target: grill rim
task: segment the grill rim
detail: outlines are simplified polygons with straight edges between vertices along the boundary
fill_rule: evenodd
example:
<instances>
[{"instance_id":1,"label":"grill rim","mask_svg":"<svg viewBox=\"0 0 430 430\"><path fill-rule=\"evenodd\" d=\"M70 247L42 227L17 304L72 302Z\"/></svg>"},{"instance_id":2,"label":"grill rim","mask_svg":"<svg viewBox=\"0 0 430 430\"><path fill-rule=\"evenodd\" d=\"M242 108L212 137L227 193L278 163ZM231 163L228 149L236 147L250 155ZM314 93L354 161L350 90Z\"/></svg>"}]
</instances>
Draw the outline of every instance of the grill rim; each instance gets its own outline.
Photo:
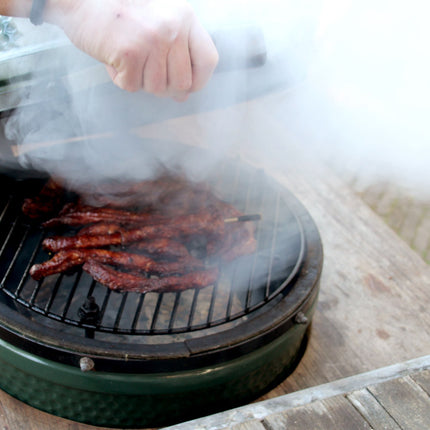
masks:
<instances>
[{"instance_id":1,"label":"grill rim","mask_svg":"<svg viewBox=\"0 0 430 430\"><path fill-rule=\"evenodd\" d=\"M21 295L22 285L14 291L4 287L4 282L8 275L8 270L1 282L0 287L12 300L37 314L52 320L85 330L85 334L92 337L95 332L101 332L110 334L153 335L165 335L186 333L215 327L238 319L265 305L267 301L271 300L280 292L285 289L286 285L296 276L300 268L304 254L304 246L303 227L294 211L290 210L291 202L287 203L290 218L295 222L296 233L299 238L300 244L296 253L294 267L289 271L288 275L274 291L270 291L270 287L266 285L266 295L261 302L248 307L248 300L244 309L235 314L229 312L220 321L211 319L197 325L194 322L191 328L189 323L186 328L160 329L151 327L150 329L139 330L132 332L128 329L120 329L99 323L95 324L77 320L63 315L52 313L50 310L46 311L33 302L33 298L37 296L44 281L40 281L33 287L31 299L24 299ZM258 182L263 178L266 183L264 187L274 188L278 206L280 198L287 201L295 198L290 191L283 187L262 169L257 169L235 159L223 163L223 169L234 167L233 182L241 180L244 170L248 186L251 184L249 177ZM30 265L39 248L44 235L39 226L40 234L38 234L39 245L35 248L31 261L27 263L27 269L21 279L20 284L23 284ZM24 236L30 234L28 230L33 221L22 223L25 230ZM213 285L212 300L216 297L217 284ZM11 227L11 235L15 224L19 224L14 217ZM41 185L49 178L40 178ZM17 218L26 218L20 211ZM105 299L111 293L109 289L106 293ZM92 292L95 284L94 281L90 288ZM199 295L200 291L195 290L195 296ZM252 287L248 286L248 294ZM76 280L73 289L78 284ZM13 198L9 195L9 201ZM164 294L161 293L159 299Z\"/></svg>"},{"instance_id":2,"label":"grill rim","mask_svg":"<svg viewBox=\"0 0 430 430\"><path fill-rule=\"evenodd\" d=\"M84 356L93 359L96 370L125 373L150 372L166 372L175 369L191 369L237 357L269 342L288 330L295 322L295 316L300 312L306 313L317 298L323 259L323 249L320 235L312 218L298 200L293 198L292 204L298 212L298 219L302 223L306 241L306 251L303 263L286 296L280 295L265 306L250 319L237 326L220 333L205 335L199 338L166 344L156 344L148 345L115 343L86 338L64 333L63 338L63 345L59 345L58 331L42 325L44 334L41 338L34 335L34 325L40 324L36 321L30 321L0 302L0 337L11 344L28 352L61 363L79 367L79 360ZM14 327L10 323L10 317L15 322Z\"/></svg>"},{"instance_id":3,"label":"grill rim","mask_svg":"<svg viewBox=\"0 0 430 430\"><path fill-rule=\"evenodd\" d=\"M305 311L318 296L319 280L322 269L323 255L322 243L316 226L306 209L296 197L273 177L262 170L233 159L231 163L251 168L254 174L262 175L278 188L281 194L285 194L289 209L298 220L304 232L306 249L303 261L295 277L277 297L261 308L237 320L240 324L221 333L206 335L202 329L202 336L195 339L165 344L141 345L100 341L66 333L62 337L66 341L59 345L58 331L42 325L44 336L34 335L34 327L38 322L29 320L0 302L0 336L10 343L31 353L39 354L58 362L79 366L80 357L87 356L94 359L97 369L122 372L168 371L172 369L198 367L210 362L218 363L244 353L273 339L281 333L286 331L293 325L295 316L300 311ZM14 325L10 325L10 319L4 318L13 311ZM274 308L278 314L275 319L272 313ZM250 321L241 321L247 317ZM287 290L285 298L282 294Z\"/></svg>"}]
</instances>

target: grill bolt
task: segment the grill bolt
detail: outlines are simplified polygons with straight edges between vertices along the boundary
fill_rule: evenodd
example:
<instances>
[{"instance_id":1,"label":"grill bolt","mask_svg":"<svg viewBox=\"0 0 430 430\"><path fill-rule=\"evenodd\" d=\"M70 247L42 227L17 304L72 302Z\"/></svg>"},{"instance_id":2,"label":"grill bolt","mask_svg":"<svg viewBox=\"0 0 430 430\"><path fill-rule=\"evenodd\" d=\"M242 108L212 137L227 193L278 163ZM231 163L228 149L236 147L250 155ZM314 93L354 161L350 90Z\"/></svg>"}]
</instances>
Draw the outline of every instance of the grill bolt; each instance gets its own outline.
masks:
<instances>
[{"instance_id":1,"label":"grill bolt","mask_svg":"<svg viewBox=\"0 0 430 430\"><path fill-rule=\"evenodd\" d=\"M89 371L94 370L95 365L94 361L91 358L87 357L82 357L79 362L80 368L82 372L86 372Z\"/></svg>"},{"instance_id":2,"label":"grill bolt","mask_svg":"<svg viewBox=\"0 0 430 430\"><path fill-rule=\"evenodd\" d=\"M297 324L306 324L308 321L308 319L305 314L301 311L299 311L296 315L294 319L294 322Z\"/></svg>"}]
</instances>

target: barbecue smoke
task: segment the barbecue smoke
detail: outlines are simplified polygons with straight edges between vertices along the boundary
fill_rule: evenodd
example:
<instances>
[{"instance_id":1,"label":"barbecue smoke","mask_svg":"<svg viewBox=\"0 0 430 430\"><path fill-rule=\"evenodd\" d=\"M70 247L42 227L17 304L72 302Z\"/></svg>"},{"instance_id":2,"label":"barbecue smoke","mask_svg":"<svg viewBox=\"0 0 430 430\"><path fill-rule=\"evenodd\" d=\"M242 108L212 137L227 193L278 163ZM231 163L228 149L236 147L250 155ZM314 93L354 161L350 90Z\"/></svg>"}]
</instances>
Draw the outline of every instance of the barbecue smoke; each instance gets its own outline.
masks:
<instances>
[{"instance_id":1,"label":"barbecue smoke","mask_svg":"<svg viewBox=\"0 0 430 430\"><path fill-rule=\"evenodd\" d=\"M74 91L62 72L57 92L65 91L62 101L48 101L35 113L19 109L5 125L6 135L18 150L12 158L25 168L65 176L69 182L94 181L99 177L123 176L141 179L152 177L162 166L187 172L193 178L204 179L205 172L213 172L218 162L227 154L250 150L254 158L268 170L310 155L331 164L341 173L359 179L363 184L387 180L422 194L430 191L429 159L430 63L427 45L430 35L427 19L428 7L426 1L413 1L406 4L386 0L368 1L311 0L302 2L272 0L194 2L195 10L210 32L228 32L232 28L257 28L262 31L267 52L266 65L251 69L237 68L216 73L207 88L180 104L140 93L128 94L109 85L89 85L85 91ZM221 123L212 124L208 121L190 120L188 133L201 136L202 145L210 149L208 158L195 155L191 150L170 152L170 140L179 139L186 143L187 135L159 127L158 132L144 139L134 138L130 130L144 124L156 124L170 118L192 114L198 111L210 112L217 109ZM270 115L287 130L290 141L271 139L272 132L259 117L263 109L238 113L235 104L257 97L268 97L266 115ZM237 52L243 52L243 39L231 37L229 46ZM37 87L22 96L26 103L39 97L41 89ZM64 144L48 144L80 136L91 136ZM65 68L67 59L50 58L53 65L60 61ZM77 57L73 57L73 69L77 68ZM5 165L10 160L3 156ZM58 83L55 75L53 85Z\"/></svg>"},{"instance_id":2,"label":"barbecue smoke","mask_svg":"<svg viewBox=\"0 0 430 430\"><path fill-rule=\"evenodd\" d=\"M430 111L430 60L426 44L430 37L425 2L411 1L407 6L400 2L336 0L281 1L277 0L209 0L195 3L196 12L220 45L220 68L206 88L182 103L141 93L127 93L104 81L105 71L96 67L95 61L69 46L68 54L60 56L52 49L32 72L33 86L22 85L21 106L3 121L6 140L0 153L0 165L24 175L50 175L61 179L70 187L97 197L117 179L136 181L151 179L168 170L196 182L215 181L214 193L243 213L259 213L263 220L257 226L257 252L234 263L234 286L265 285L268 280L277 282L287 278L285 268L297 267L300 233L288 208L262 185L272 172L288 174L290 166L305 165L307 161L328 163L348 180L355 179L363 186L382 181L389 181L421 196L430 196L430 133L428 123ZM248 167L228 168L231 156L259 165L269 174L259 181L258 173L244 191L239 189ZM246 68L243 60L248 54L260 56L264 45L266 63ZM44 25L40 30L46 33L52 28Z\"/></svg>"}]
</instances>

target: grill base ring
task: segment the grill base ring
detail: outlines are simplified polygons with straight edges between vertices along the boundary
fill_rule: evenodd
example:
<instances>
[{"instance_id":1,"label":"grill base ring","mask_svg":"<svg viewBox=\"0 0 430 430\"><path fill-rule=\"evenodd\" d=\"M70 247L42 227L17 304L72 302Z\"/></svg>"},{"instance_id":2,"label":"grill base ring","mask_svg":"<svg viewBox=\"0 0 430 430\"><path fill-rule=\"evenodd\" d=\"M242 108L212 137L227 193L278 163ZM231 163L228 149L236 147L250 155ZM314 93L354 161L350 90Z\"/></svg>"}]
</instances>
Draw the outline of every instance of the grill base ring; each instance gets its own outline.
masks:
<instances>
[{"instance_id":1,"label":"grill base ring","mask_svg":"<svg viewBox=\"0 0 430 430\"><path fill-rule=\"evenodd\" d=\"M0 339L0 365L2 369L0 380L0 387L11 395L28 404L39 409L58 416L97 426L129 428L165 426L211 414L250 402L271 389L291 373L299 362L304 352L310 330L310 324L296 324L293 328L268 345L242 357L221 364L217 367L207 367L184 372L173 372L158 374L123 374L103 372L83 372L75 367L57 363L41 358L17 348ZM305 317L310 321L317 301L315 296L314 302Z\"/></svg>"}]
</instances>

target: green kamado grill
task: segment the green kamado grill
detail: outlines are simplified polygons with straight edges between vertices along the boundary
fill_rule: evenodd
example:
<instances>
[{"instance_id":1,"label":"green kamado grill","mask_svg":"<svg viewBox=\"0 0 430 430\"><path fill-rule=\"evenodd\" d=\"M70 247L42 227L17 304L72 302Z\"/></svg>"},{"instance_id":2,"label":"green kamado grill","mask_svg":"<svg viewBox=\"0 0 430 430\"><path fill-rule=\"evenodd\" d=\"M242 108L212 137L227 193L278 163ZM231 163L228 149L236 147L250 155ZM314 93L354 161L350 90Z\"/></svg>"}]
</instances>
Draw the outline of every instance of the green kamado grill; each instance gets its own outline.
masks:
<instances>
[{"instance_id":1,"label":"green kamado grill","mask_svg":"<svg viewBox=\"0 0 430 430\"><path fill-rule=\"evenodd\" d=\"M18 179L3 175L0 196L0 389L37 408L62 417L98 426L138 428L166 426L241 405L256 399L282 381L294 368L303 354L317 300L323 256L319 233L308 212L292 193L280 186L261 170L249 167L241 162L227 161L211 182L218 195L245 213L258 213L263 217L256 225L257 251L254 255L241 257L224 267L216 284L200 290L146 294L114 292L95 282L84 272L56 275L35 282L28 274L30 266L47 258L40 245L47 233L37 224L31 222L21 213L23 199L36 193L43 184L43 179Z\"/></svg>"}]
</instances>

